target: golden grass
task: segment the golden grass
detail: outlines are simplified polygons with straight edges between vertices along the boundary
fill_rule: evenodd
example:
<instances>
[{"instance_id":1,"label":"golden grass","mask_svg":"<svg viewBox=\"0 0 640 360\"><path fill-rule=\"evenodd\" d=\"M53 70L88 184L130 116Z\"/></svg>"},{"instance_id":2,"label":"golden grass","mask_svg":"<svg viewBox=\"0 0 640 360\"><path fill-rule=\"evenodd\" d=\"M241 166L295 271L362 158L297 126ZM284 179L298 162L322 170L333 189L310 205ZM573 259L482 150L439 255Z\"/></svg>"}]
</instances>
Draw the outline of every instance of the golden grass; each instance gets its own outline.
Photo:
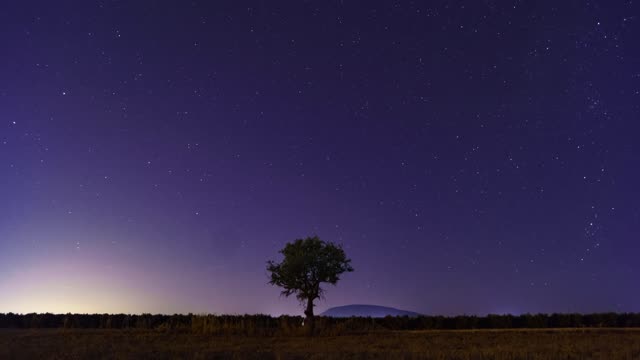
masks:
<instances>
[{"instance_id":1,"label":"golden grass","mask_svg":"<svg viewBox=\"0 0 640 360\"><path fill-rule=\"evenodd\" d=\"M175 331L129 330L62 330L31 329L27 330L0 330L0 359L344 359L444 359L463 360L576 360L580 359L633 360L640 359L640 329L542 329L510 330L449 330L393 331L356 335L305 337L216 336Z\"/></svg>"}]
</instances>

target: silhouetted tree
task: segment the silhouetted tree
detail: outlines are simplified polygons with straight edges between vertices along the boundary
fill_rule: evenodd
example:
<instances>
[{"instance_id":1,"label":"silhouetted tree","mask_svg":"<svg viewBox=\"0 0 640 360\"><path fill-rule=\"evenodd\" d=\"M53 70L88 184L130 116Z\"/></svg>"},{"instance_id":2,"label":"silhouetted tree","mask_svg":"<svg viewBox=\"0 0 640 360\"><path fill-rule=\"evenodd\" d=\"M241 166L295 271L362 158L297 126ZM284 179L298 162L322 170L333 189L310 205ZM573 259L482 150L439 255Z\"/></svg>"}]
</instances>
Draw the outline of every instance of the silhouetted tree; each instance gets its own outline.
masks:
<instances>
[{"instance_id":1,"label":"silhouetted tree","mask_svg":"<svg viewBox=\"0 0 640 360\"><path fill-rule=\"evenodd\" d=\"M315 236L304 239L298 239L291 243L287 243L280 252L284 257L283 261L279 263L268 261L267 269L270 273L270 284L282 287L282 294L287 297L295 294L297 299L307 307L304 313L306 317L306 324L309 330L309 335L314 333L314 300L322 298L324 291L321 287L321 283L328 283L334 285L340 280L341 274L354 271L350 264L351 260L347 258L345 253L341 246L330 242L325 242Z\"/></svg>"}]
</instances>

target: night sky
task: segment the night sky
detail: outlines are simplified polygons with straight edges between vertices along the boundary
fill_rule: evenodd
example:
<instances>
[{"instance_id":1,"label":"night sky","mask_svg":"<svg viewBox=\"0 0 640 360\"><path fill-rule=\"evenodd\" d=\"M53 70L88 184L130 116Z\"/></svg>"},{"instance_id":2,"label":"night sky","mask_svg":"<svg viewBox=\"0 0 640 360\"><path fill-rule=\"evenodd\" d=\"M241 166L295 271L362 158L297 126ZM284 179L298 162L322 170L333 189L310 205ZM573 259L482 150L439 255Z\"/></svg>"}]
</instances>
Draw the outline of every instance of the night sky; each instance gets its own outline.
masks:
<instances>
[{"instance_id":1,"label":"night sky","mask_svg":"<svg viewBox=\"0 0 640 360\"><path fill-rule=\"evenodd\" d=\"M343 304L364 303L391 306L430 314L640 311L640 144L640 5L633 1L259 1L140 1L10 2L0 13L0 312L303 313L296 300L279 297L279 289L267 284L266 260L275 259L286 242L313 235L342 244L356 269L328 292L316 311Z\"/></svg>"}]
</instances>

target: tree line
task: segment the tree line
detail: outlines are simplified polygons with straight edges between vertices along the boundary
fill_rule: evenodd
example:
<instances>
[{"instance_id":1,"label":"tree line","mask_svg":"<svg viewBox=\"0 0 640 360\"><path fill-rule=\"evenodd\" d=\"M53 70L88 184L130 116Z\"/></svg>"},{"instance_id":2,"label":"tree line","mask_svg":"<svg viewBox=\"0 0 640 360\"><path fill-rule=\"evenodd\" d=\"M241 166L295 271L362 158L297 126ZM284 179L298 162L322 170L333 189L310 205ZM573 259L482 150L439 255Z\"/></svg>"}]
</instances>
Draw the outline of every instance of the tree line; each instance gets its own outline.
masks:
<instances>
[{"instance_id":1,"label":"tree line","mask_svg":"<svg viewBox=\"0 0 640 360\"><path fill-rule=\"evenodd\" d=\"M290 335L302 332L304 316L286 316L274 317L267 315L200 315L188 314L165 315L145 314L139 315L117 314L59 314L43 313L20 314L9 313L0 315L0 328L30 329L35 328L78 329L131 329L193 331L199 333L220 334L271 335ZM468 329L512 329L535 328L582 328L611 327L617 328L640 327L640 313L611 313L579 314L538 314L477 316L465 315L448 317L442 316L435 316L367 318L362 317L342 318L316 317L316 326L318 334L336 334L396 330L445 330Z\"/></svg>"}]
</instances>

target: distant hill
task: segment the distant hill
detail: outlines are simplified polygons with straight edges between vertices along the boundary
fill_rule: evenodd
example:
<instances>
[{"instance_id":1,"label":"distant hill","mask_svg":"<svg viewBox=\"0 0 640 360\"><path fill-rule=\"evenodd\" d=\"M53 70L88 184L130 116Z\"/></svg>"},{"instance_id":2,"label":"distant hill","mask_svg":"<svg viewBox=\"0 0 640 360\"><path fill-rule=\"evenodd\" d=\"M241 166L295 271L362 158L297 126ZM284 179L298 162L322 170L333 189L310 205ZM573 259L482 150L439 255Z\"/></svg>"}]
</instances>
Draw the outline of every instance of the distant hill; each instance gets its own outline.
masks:
<instances>
[{"instance_id":1,"label":"distant hill","mask_svg":"<svg viewBox=\"0 0 640 360\"><path fill-rule=\"evenodd\" d=\"M374 305L369 305L355 304L351 305L333 307L320 314L321 316L336 317L374 317L397 316L407 316L411 317L420 316L421 314L414 312L387 307Z\"/></svg>"}]
</instances>

